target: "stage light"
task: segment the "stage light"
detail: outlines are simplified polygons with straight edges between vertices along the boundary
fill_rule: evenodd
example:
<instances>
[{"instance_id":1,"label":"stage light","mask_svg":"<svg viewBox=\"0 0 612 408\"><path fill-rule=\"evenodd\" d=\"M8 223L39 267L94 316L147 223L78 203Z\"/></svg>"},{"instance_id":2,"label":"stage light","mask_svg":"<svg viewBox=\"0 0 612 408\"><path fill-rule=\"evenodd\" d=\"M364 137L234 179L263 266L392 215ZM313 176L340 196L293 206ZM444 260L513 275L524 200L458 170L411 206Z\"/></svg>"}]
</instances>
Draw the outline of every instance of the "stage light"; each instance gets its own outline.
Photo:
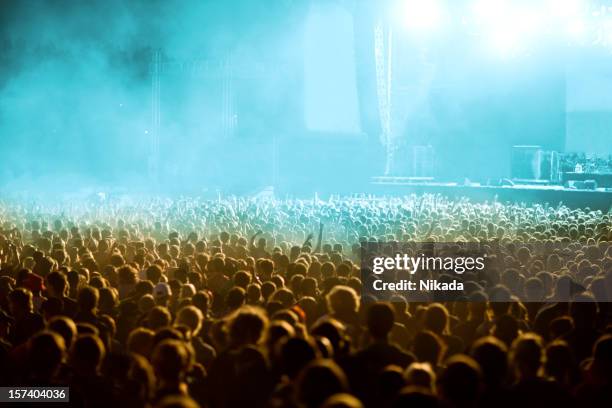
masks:
<instances>
[{"instance_id":1,"label":"stage light","mask_svg":"<svg viewBox=\"0 0 612 408\"><path fill-rule=\"evenodd\" d=\"M527 53L527 51L537 45L539 39L541 24L540 16L536 12L528 11L518 12L506 23L502 27L502 29L509 33L509 39L506 40L506 44L510 47L512 47L507 50L515 54L522 54Z\"/></svg>"},{"instance_id":2,"label":"stage light","mask_svg":"<svg viewBox=\"0 0 612 408\"><path fill-rule=\"evenodd\" d=\"M508 8L508 3L504 0L475 0L471 6L471 10L476 23L483 25L490 25L503 18L507 14Z\"/></svg>"},{"instance_id":3,"label":"stage light","mask_svg":"<svg viewBox=\"0 0 612 408\"><path fill-rule=\"evenodd\" d=\"M504 58L509 58L517 55L520 51L523 44L520 37L516 31L505 29L503 30L499 30L491 34L489 38L490 46L497 55Z\"/></svg>"},{"instance_id":4,"label":"stage light","mask_svg":"<svg viewBox=\"0 0 612 408\"><path fill-rule=\"evenodd\" d=\"M543 24L543 18L540 14L537 9L531 9L527 8L522 10L516 10L512 18L515 23L516 30L519 32L522 37L527 38L535 38Z\"/></svg>"},{"instance_id":5,"label":"stage light","mask_svg":"<svg viewBox=\"0 0 612 408\"><path fill-rule=\"evenodd\" d=\"M578 16L583 12L585 7L584 0L547 0L547 8L548 12L555 16L566 19Z\"/></svg>"},{"instance_id":6,"label":"stage light","mask_svg":"<svg viewBox=\"0 0 612 408\"><path fill-rule=\"evenodd\" d=\"M566 28L567 33L574 39L583 39L586 32L586 27L584 21L581 19L574 19L569 21Z\"/></svg>"},{"instance_id":7,"label":"stage light","mask_svg":"<svg viewBox=\"0 0 612 408\"><path fill-rule=\"evenodd\" d=\"M403 15L405 26L410 29L427 30L435 29L441 25L443 18L442 8L438 0L406 0L403 6L404 10Z\"/></svg>"},{"instance_id":8,"label":"stage light","mask_svg":"<svg viewBox=\"0 0 612 408\"><path fill-rule=\"evenodd\" d=\"M479 33L493 53L505 58L515 56L526 51L533 41L537 40L537 35L542 25L543 14L541 9L525 3L518 4L509 2L505 0L476 0L471 5L472 19L478 28Z\"/></svg>"}]
</instances>

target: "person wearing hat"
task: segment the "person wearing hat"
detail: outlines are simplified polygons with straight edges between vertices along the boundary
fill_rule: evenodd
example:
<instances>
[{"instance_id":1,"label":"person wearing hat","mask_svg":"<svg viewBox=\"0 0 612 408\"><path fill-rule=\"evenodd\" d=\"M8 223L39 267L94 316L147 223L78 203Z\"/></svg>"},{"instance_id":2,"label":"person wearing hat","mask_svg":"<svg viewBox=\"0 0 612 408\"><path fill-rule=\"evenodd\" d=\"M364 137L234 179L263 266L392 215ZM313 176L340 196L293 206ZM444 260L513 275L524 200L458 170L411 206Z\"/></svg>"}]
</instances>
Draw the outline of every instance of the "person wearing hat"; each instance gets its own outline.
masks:
<instances>
[{"instance_id":1,"label":"person wearing hat","mask_svg":"<svg viewBox=\"0 0 612 408\"><path fill-rule=\"evenodd\" d=\"M153 294L156 304L155 305L168 307L169 302L172 295L172 290L169 284L164 282L159 282L154 288Z\"/></svg>"}]
</instances>

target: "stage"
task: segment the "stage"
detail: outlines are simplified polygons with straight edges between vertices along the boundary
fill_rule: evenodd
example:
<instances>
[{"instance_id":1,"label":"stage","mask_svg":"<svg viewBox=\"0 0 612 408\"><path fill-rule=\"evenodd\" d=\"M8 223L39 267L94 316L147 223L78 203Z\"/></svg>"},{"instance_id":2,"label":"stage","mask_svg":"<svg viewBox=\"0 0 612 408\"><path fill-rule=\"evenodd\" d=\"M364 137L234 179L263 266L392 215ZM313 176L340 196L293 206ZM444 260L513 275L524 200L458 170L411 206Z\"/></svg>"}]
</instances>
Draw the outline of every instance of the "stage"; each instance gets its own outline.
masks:
<instances>
[{"instance_id":1,"label":"stage","mask_svg":"<svg viewBox=\"0 0 612 408\"><path fill-rule=\"evenodd\" d=\"M606 212L612 207L612 189L599 188L595 190L581 190L565 188L560 185L528 184L516 184L512 186L498 186L482 185L477 183L463 184L448 182L436 182L432 180L402 177L373 177L370 184L372 193L379 195L401 195L430 193L431 194L439 194L451 198L466 197L475 201L488 201L495 200L503 202L548 203L553 206L561 202L571 208L589 208Z\"/></svg>"}]
</instances>

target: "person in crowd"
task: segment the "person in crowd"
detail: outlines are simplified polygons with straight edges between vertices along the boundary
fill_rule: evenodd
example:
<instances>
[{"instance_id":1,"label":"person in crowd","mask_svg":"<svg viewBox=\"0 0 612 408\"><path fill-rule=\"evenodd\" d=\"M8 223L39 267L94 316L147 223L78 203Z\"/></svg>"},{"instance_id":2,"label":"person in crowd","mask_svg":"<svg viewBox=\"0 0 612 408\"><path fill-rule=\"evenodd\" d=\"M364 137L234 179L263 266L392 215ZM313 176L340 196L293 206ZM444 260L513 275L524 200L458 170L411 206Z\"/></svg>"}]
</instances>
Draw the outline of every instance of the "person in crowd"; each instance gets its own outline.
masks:
<instances>
[{"instance_id":1,"label":"person in crowd","mask_svg":"<svg viewBox=\"0 0 612 408\"><path fill-rule=\"evenodd\" d=\"M73 407L328 407L555 407L606 406L612 398L612 248L612 215L594 210L535 204L485 203L432 195L415 195L402 198L313 200L230 198L211 201L197 198L118 203L73 203L68 207L0 203L0 368L0 383L18 386L68 386ZM373 271L358 266L371 256L364 243L391 255L397 242L418 243L478 244L488 252L484 270L458 274L465 290L456 295L394 291L388 298L368 290Z\"/></svg>"},{"instance_id":2,"label":"person in crowd","mask_svg":"<svg viewBox=\"0 0 612 408\"><path fill-rule=\"evenodd\" d=\"M10 313L13 319L9 332L9 341L14 346L18 346L24 343L31 337L44 328L44 322L42 316L34 310L32 299L32 294L29 290L22 288L17 288L8 295Z\"/></svg>"}]
</instances>

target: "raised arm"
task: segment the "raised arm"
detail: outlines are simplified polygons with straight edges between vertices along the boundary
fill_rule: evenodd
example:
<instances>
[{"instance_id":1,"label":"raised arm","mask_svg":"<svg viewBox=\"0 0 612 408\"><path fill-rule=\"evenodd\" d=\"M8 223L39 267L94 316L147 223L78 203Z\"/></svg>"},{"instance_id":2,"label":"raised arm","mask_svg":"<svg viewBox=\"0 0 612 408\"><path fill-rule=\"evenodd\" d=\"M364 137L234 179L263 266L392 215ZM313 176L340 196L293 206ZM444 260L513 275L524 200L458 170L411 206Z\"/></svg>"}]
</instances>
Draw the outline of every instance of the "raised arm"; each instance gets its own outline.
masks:
<instances>
[{"instance_id":1,"label":"raised arm","mask_svg":"<svg viewBox=\"0 0 612 408\"><path fill-rule=\"evenodd\" d=\"M316 247L315 246L314 253L320 253L322 244L323 228L323 222L320 222L319 226L319 230Z\"/></svg>"},{"instance_id":2,"label":"raised arm","mask_svg":"<svg viewBox=\"0 0 612 408\"><path fill-rule=\"evenodd\" d=\"M256 238L263 233L261 230L258 230L256 233L251 236L249 243L249 249L251 249L255 247L254 243Z\"/></svg>"},{"instance_id":3,"label":"raised arm","mask_svg":"<svg viewBox=\"0 0 612 408\"><path fill-rule=\"evenodd\" d=\"M311 233L309 233L302 245L302 248L306 246L308 244L309 244L313 237L313 234Z\"/></svg>"}]
</instances>

